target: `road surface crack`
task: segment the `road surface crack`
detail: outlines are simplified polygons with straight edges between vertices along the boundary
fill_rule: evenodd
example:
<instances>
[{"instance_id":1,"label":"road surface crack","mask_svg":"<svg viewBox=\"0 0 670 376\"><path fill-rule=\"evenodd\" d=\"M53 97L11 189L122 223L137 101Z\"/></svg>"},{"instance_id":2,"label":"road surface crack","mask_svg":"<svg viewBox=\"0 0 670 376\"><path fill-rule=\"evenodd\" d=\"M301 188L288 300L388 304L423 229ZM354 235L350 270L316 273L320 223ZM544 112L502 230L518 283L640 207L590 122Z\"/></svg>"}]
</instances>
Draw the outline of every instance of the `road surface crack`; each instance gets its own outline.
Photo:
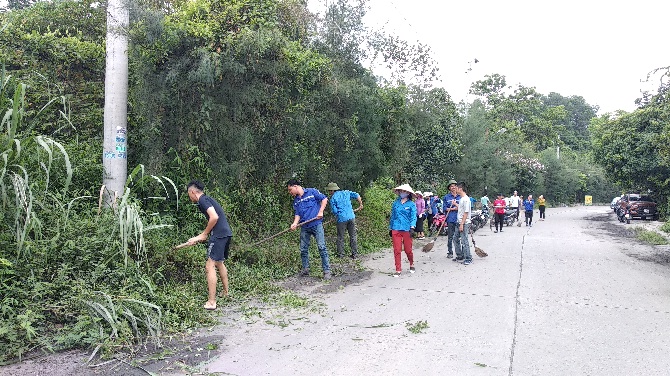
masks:
<instances>
[{"instance_id":1,"label":"road surface crack","mask_svg":"<svg viewBox=\"0 0 670 376\"><path fill-rule=\"evenodd\" d=\"M519 292L521 283L521 279L523 270L523 251L525 243L525 234L522 239L519 266L519 275L516 289L515 300L514 321L514 325L513 336L510 354L510 362L508 374L509 376L513 376L513 365L515 349L517 336L518 322L518 314L520 303L520 299Z\"/></svg>"}]
</instances>

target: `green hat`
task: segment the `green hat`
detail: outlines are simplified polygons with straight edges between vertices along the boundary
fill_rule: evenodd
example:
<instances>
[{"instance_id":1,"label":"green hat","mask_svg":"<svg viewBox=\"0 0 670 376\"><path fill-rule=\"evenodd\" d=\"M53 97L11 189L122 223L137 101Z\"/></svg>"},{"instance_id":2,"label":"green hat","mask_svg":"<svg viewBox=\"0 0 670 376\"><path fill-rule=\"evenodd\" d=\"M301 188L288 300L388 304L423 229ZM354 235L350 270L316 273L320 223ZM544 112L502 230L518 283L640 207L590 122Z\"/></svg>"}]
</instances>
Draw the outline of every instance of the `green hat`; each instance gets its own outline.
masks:
<instances>
[{"instance_id":1,"label":"green hat","mask_svg":"<svg viewBox=\"0 0 670 376\"><path fill-rule=\"evenodd\" d=\"M327 185L326 190L327 191L335 191L340 190L339 186L335 183L333 182L331 182Z\"/></svg>"},{"instance_id":2,"label":"green hat","mask_svg":"<svg viewBox=\"0 0 670 376\"><path fill-rule=\"evenodd\" d=\"M453 184L456 185L457 183L456 181L452 179L453 180L449 180L448 184L447 188L448 187Z\"/></svg>"}]
</instances>

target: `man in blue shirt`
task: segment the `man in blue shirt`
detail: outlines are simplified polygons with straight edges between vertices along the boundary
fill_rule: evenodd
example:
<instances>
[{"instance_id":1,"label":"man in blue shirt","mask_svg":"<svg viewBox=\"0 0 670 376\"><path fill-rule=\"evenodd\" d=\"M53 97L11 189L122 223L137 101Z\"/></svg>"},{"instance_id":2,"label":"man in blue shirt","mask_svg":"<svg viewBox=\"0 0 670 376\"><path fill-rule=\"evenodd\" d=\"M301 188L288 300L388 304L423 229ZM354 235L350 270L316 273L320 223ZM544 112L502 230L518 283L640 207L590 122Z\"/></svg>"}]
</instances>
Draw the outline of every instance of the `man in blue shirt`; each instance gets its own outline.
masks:
<instances>
[{"instance_id":1,"label":"man in blue shirt","mask_svg":"<svg viewBox=\"0 0 670 376\"><path fill-rule=\"evenodd\" d=\"M534 201L532 195L529 195L527 199L523 203L525 211L525 220L526 226L528 226L532 227L532 221L534 206Z\"/></svg>"},{"instance_id":2,"label":"man in blue shirt","mask_svg":"<svg viewBox=\"0 0 670 376\"><path fill-rule=\"evenodd\" d=\"M337 222L337 257L343 257L344 253L344 236L345 230L349 233L351 253L351 258L356 260L357 254L357 240L354 211L352 207L351 200L357 200L359 205L356 211L363 209L362 197L357 193L347 190L341 190L336 183L332 182L327 185L326 190L330 196L330 204L332 213L336 216Z\"/></svg>"},{"instance_id":3,"label":"man in blue shirt","mask_svg":"<svg viewBox=\"0 0 670 376\"><path fill-rule=\"evenodd\" d=\"M457 188L455 179L448 182L448 189L451 192L444 196L443 200L445 212L447 212L448 248L447 258L452 258L454 253L454 247L456 248L457 260L459 255L461 255L461 248L460 233L458 230L458 216L457 211L461 196L456 193ZM463 258L459 259L463 261Z\"/></svg>"},{"instance_id":4,"label":"man in blue shirt","mask_svg":"<svg viewBox=\"0 0 670 376\"><path fill-rule=\"evenodd\" d=\"M323 224L323 212L328 202L327 197L315 188L303 188L297 179L290 179L287 183L288 192L294 197L293 205L295 214L293 223L291 225L291 231L301 227L300 238L300 247L302 266L301 276L308 276L310 272L309 265L309 248L312 235L316 240L321 259L324 279L330 280L332 277L326 245Z\"/></svg>"}]
</instances>

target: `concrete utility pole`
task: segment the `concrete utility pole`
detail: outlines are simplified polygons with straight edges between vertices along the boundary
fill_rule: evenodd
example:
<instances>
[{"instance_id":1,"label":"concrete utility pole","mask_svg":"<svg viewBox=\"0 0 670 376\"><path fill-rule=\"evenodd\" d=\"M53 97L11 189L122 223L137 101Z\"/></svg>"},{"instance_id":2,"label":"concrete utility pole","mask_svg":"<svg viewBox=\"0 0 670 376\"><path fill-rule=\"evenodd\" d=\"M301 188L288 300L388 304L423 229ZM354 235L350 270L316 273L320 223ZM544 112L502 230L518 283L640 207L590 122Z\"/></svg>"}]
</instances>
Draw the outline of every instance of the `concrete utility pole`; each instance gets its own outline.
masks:
<instances>
[{"instance_id":1,"label":"concrete utility pole","mask_svg":"<svg viewBox=\"0 0 670 376\"><path fill-rule=\"evenodd\" d=\"M105 203L110 206L114 204L115 199L123 194L127 173L127 108L128 86L128 39L127 32L129 24L129 12L125 0L109 0L107 10L106 61L105 87L104 125L103 164L104 170L103 183L105 187Z\"/></svg>"}]
</instances>

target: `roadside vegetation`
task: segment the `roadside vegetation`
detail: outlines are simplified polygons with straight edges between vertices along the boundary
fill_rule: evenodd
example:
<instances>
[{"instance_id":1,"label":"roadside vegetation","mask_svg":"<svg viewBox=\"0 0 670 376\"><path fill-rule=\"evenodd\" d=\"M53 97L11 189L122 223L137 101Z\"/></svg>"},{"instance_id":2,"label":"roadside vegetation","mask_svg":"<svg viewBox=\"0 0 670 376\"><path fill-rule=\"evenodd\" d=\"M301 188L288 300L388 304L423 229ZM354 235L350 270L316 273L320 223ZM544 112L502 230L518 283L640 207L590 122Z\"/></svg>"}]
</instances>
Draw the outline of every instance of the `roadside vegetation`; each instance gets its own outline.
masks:
<instances>
[{"instance_id":1,"label":"roadside vegetation","mask_svg":"<svg viewBox=\"0 0 670 376\"><path fill-rule=\"evenodd\" d=\"M635 227L634 229L636 234L636 238L640 240L644 241L653 245L665 245L669 243L667 238L661 234L655 231L647 230L641 227Z\"/></svg>"},{"instance_id":2,"label":"roadside vegetation","mask_svg":"<svg viewBox=\"0 0 670 376\"><path fill-rule=\"evenodd\" d=\"M100 208L105 19L105 8L91 1L13 2L12 10L0 14L0 157L0 365L35 350L92 349L103 356L149 342L159 345L169 335L216 323L217 317L201 309L205 296L204 250L198 246L175 251L171 248L200 232L205 221L183 192L189 179L203 180L207 193L222 203L235 234L229 268L232 297L256 299L289 307L304 307L304 298L283 290L274 282L295 274L300 263L295 232L254 247L250 245L290 226L294 214L284 182L296 175L308 186L322 189L329 182L362 193L365 207L357 219L360 251L368 254L388 246L387 217L395 184L408 182L416 189L444 194L446 180L465 180L474 196L497 193L544 194L550 206L583 202L584 195L592 195L594 202L607 202L622 189L641 188L642 181L624 181L610 158L609 124L634 127L652 139L657 154L665 159L667 150L646 131L663 127L652 120L666 116L664 89L641 104L643 114L596 117L597 108L578 96L538 93L533 87L508 85L504 75L492 74L472 85L473 103L454 103L446 89L434 87L439 72L427 46L407 43L390 34L364 28L365 2L334 1L321 19L309 13L302 0L240 1L196 1L165 3L131 1L128 161L131 168L125 191L113 211ZM372 61L389 67L390 78L375 77L366 66ZM661 175L655 174L654 190L668 207ZM412 334L429 328L425 321L407 325ZM624 153L613 147L619 158L642 158L629 150ZM633 122L643 120L656 126L646 129ZM652 167L652 160L645 157L643 166Z\"/></svg>"}]
</instances>

